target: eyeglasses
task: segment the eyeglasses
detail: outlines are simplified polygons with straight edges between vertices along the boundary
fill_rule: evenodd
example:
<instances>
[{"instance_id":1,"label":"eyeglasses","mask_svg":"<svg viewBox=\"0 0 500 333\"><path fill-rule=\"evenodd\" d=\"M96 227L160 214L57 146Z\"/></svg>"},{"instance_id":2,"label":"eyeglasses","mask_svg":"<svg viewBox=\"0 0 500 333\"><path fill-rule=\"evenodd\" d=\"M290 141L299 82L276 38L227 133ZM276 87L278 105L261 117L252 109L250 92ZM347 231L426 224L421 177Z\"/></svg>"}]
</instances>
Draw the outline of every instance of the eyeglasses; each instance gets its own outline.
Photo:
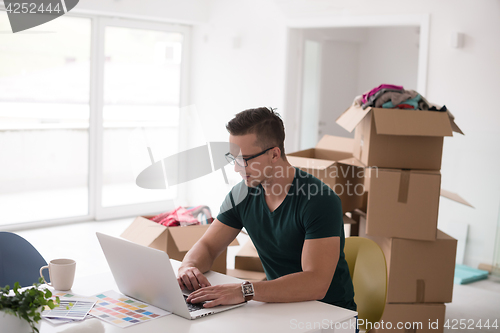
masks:
<instances>
[{"instance_id":1,"label":"eyeglasses","mask_svg":"<svg viewBox=\"0 0 500 333\"><path fill-rule=\"evenodd\" d=\"M255 155L245 158L241 156L236 157L236 158L230 153L225 154L225 157L228 162L232 165L237 164L241 167L247 167L248 165L248 161L262 155L275 147L271 147Z\"/></svg>"}]
</instances>

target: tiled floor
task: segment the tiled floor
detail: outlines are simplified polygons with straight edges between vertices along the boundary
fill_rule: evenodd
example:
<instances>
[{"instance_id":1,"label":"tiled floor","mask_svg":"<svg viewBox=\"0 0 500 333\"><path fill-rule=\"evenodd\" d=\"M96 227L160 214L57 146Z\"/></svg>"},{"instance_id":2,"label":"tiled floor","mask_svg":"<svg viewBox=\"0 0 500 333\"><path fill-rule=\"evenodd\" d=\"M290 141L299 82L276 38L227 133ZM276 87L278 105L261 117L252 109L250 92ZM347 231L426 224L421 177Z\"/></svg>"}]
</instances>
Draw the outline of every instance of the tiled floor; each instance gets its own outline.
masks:
<instances>
[{"instance_id":1,"label":"tiled floor","mask_svg":"<svg viewBox=\"0 0 500 333\"><path fill-rule=\"evenodd\" d=\"M26 230L18 233L29 241L40 251L47 261L57 258L71 258L77 260L77 274L81 276L91 275L107 271L108 267L97 240L95 233L97 231L112 235L119 236L126 227L132 222L133 218L122 219L103 222L88 222L40 229ZM472 332L500 332L500 328L491 327L479 329L475 327L479 320L484 324L488 319L491 326L497 319L497 323L500 327L500 279L490 277L489 279L465 285L454 285L453 302L446 305L446 318L452 326L455 318L459 324L461 319L466 321L467 325L474 323L473 329L459 329L445 328L445 332L467 331ZM228 268L234 268L234 257L239 247L229 247L228 254ZM241 234L237 237L241 245L248 236Z\"/></svg>"}]
</instances>

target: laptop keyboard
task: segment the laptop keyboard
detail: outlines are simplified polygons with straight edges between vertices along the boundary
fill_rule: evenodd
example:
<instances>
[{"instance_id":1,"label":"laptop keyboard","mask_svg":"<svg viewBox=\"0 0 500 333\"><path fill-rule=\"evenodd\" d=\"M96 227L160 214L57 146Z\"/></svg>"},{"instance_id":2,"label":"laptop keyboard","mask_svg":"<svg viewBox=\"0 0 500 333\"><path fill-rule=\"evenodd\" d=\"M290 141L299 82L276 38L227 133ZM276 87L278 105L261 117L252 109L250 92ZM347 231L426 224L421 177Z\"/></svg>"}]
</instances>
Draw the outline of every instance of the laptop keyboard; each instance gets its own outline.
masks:
<instances>
[{"instance_id":1,"label":"laptop keyboard","mask_svg":"<svg viewBox=\"0 0 500 333\"><path fill-rule=\"evenodd\" d=\"M205 308L203 306L204 302L200 303L194 303L196 304L190 303L186 301L187 307L188 305L188 310L191 312L203 309ZM188 296L184 295L185 300L188 298L186 297Z\"/></svg>"}]
</instances>

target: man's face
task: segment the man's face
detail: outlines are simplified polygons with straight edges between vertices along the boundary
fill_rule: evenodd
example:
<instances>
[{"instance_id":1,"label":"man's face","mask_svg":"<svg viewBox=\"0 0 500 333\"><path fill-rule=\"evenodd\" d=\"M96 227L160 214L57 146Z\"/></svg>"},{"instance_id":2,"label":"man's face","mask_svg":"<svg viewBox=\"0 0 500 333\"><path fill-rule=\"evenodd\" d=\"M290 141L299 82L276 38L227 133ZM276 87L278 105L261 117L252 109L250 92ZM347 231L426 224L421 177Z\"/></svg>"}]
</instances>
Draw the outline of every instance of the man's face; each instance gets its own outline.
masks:
<instances>
[{"instance_id":1,"label":"man's face","mask_svg":"<svg viewBox=\"0 0 500 333\"><path fill-rule=\"evenodd\" d=\"M240 174L244 180L246 185L250 187L255 187L262 183L270 174L269 169L271 165L272 156L272 152L268 151L262 155L251 159L247 162L249 166L243 167L237 164L236 162L234 167L236 172ZM244 162L240 157L247 158L260 153L264 150L262 147L256 145L257 139L256 134L248 134L237 136L230 135L229 140L232 151L230 153L236 158L238 157L239 163Z\"/></svg>"}]
</instances>

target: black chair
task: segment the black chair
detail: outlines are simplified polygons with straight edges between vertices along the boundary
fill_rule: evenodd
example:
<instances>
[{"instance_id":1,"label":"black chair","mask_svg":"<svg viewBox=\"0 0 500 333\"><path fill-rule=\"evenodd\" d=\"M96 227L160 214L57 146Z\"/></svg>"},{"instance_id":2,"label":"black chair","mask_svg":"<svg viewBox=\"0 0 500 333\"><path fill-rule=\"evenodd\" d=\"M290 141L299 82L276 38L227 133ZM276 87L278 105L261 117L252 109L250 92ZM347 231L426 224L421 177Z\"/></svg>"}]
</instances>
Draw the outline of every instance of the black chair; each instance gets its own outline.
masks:
<instances>
[{"instance_id":1,"label":"black chair","mask_svg":"<svg viewBox=\"0 0 500 333\"><path fill-rule=\"evenodd\" d=\"M38 251L26 240L22 237L14 233L8 232L0 232L0 287L4 288L7 284L12 288L15 282L19 282L21 287L31 286L33 283L38 282L41 267L48 264ZM44 276L47 282L49 282L47 271L45 269Z\"/></svg>"}]
</instances>

